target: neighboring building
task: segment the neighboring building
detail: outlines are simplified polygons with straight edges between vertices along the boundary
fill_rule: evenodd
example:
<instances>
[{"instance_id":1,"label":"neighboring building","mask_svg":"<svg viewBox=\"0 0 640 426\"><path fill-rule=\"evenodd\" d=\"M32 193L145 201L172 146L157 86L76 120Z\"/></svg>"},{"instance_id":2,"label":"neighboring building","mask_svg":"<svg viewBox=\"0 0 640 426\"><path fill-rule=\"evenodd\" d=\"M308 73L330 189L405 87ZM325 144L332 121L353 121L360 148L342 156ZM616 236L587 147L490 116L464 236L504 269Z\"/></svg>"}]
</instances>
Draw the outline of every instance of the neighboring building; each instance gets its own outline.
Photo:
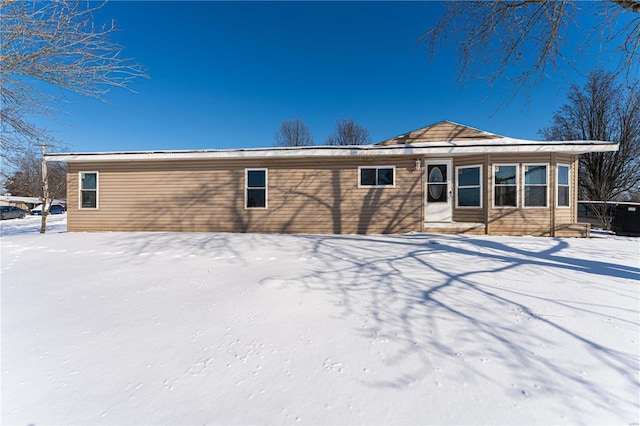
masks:
<instances>
[{"instance_id":1,"label":"neighboring building","mask_svg":"<svg viewBox=\"0 0 640 426\"><path fill-rule=\"evenodd\" d=\"M41 204L41 199L37 197L22 197L7 195L2 195L0 198L0 205L7 205L19 207L28 212L35 207ZM64 206L66 205L66 200L61 200L55 199L52 204L58 204Z\"/></svg>"},{"instance_id":2,"label":"neighboring building","mask_svg":"<svg viewBox=\"0 0 640 426\"><path fill-rule=\"evenodd\" d=\"M589 236L589 224L577 224L577 184L578 153L618 150L617 144L600 141L531 141L504 137L450 122L444 121L374 145L334 147L324 146L279 148L105 153L75 153L47 154L47 160L68 162L67 192L68 231L191 231L289 233L392 233L421 232L564 236Z\"/></svg>"}]
</instances>

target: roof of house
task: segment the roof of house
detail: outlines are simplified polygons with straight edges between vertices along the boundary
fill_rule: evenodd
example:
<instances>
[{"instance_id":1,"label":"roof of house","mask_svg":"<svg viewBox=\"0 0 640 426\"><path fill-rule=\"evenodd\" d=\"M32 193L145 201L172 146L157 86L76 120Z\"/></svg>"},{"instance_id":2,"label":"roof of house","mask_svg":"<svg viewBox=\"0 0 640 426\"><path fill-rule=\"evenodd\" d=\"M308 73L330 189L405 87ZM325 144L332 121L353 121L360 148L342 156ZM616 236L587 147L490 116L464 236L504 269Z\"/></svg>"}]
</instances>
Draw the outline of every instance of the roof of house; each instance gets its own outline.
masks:
<instances>
[{"instance_id":1,"label":"roof of house","mask_svg":"<svg viewBox=\"0 0 640 426\"><path fill-rule=\"evenodd\" d=\"M447 121L443 121L372 145L332 146L279 147L240 149L185 150L69 153L52 153L45 156L48 161L81 162L175 160L225 159L330 157L360 157L428 155L449 156L492 153L537 153L550 152L576 154L591 152L618 151L617 143L602 141L535 141L506 137Z\"/></svg>"},{"instance_id":2,"label":"roof of house","mask_svg":"<svg viewBox=\"0 0 640 426\"><path fill-rule=\"evenodd\" d=\"M392 145L419 145L442 142L480 141L501 139L503 136L491 133L449 121L442 121L437 123L409 132L381 142L375 145L387 146Z\"/></svg>"},{"instance_id":3,"label":"roof of house","mask_svg":"<svg viewBox=\"0 0 640 426\"><path fill-rule=\"evenodd\" d=\"M0 201L15 203L39 204L43 201L38 197L24 197L8 195L0 195ZM53 204L66 204L66 200L53 199Z\"/></svg>"}]
</instances>

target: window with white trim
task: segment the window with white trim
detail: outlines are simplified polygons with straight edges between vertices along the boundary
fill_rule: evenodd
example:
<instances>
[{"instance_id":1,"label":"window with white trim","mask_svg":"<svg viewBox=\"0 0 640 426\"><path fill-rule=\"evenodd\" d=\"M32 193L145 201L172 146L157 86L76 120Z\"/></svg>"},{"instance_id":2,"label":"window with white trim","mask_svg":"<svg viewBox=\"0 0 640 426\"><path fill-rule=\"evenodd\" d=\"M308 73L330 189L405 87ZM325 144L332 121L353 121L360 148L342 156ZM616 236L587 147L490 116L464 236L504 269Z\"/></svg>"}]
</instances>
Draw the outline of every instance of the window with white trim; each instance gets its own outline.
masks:
<instances>
[{"instance_id":1,"label":"window with white trim","mask_svg":"<svg viewBox=\"0 0 640 426\"><path fill-rule=\"evenodd\" d=\"M79 209L98 209L98 172L79 172Z\"/></svg>"},{"instance_id":2,"label":"window with white trim","mask_svg":"<svg viewBox=\"0 0 640 426\"><path fill-rule=\"evenodd\" d=\"M562 164L557 164L557 177L556 181L557 187L557 207L566 207L570 206L570 177L570 166Z\"/></svg>"},{"instance_id":3,"label":"window with white trim","mask_svg":"<svg viewBox=\"0 0 640 426\"><path fill-rule=\"evenodd\" d=\"M358 187L395 187L395 166L379 166L375 167L361 166L358 169L359 176Z\"/></svg>"},{"instance_id":4,"label":"window with white trim","mask_svg":"<svg viewBox=\"0 0 640 426\"><path fill-rule=\"evenodd\" d=\"M524 207L547 207L548 205L547 187L548 177L548 166L545 164L523 164L524 184Z\"/></svg>"},{"instance_id":5,"label":"window with white trim","mask_svg":"<svg viewBox=\"0 0 640 426\"><path fill-rule=\"evenodd\" d=\"M517 165L511 164L493 164L493 189L494 194L493 201L494 207L518 207L518 180Z\"/></svg>"},{"instance_id":6,"label":"window with white trim","mask_svg":"<svg viewBox=\"0 0 640 426\"><path fill-rule=\"evenodd\" d=\"M456 207L468 207L475 208L482 207L482 165L476 165L474 166L466 166L456 167Z\"/></svg>"},{"instance_id":7,"label":"window with white trim","mask_svg":"<svg viewBox=\"0 0 640 426\"><path fill-rule=\"evenodd\" d=\"M256 208L260 208L264 209L267 208L267 169L245 169L245 208L249 209Z\"/></svg>"}]
</instances>

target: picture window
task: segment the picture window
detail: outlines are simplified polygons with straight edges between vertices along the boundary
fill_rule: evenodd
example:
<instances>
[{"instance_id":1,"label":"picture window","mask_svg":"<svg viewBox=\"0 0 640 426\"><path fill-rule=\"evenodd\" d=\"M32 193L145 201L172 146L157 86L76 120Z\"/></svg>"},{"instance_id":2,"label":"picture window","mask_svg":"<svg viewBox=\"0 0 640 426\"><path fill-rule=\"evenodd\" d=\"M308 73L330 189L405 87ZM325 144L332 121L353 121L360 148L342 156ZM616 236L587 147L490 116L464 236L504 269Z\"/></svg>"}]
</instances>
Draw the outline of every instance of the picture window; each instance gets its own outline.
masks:
<instances>
[{"instance_id":1,"label":"picture window","mask_svg":"<svg viewBox=\"0 0 640 426\"><path fill-rule=\"evenodd\" d=\"M395 167L391 166L385 166L383 167L359 167L359 187L395 187Z\"/></svg>"}]
</instances>

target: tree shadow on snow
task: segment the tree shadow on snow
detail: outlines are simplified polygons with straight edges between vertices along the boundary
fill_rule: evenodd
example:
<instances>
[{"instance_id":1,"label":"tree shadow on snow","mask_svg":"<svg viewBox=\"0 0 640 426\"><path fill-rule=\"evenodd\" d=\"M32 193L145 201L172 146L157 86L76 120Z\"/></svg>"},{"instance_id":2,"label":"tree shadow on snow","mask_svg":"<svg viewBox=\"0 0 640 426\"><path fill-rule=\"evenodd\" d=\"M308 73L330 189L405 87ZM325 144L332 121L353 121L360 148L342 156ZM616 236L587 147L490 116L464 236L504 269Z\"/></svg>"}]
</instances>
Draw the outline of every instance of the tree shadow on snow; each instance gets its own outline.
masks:
<instances>
[{"instance_id":1,"label":"tree shadow on snow","mask_svg":"<svg viewBox=\"0 0 640 426\"><path fill-rule=\"evenodd\" d=\"M588 298L595 292L613 292L617 298L635 306L640 269L611 262L577 258L567 240L546 238L524 238L512 239L414 234L397 236L319 235L273 235L206 233L137 233L115 242L128 253L127 262L136 262L135 255L153 252L216 256L225 253L249 265L259 250L276 250L283 256L314 258L302 275L269 277L297 290L327 294L339 309L340 315L360 322L354 333L371 343L382 366L374 378L363 384L368 386L403 389L418 381L442 378L457 382L488 382L503 389L505 398L542 395L551 396L586 421L585 402L599 411L609 411L612 400L625 411L618 416L634 416L638 409L635 397L640 389L637 373L639 360L637 353L630 354L602 342L612 342L594 334L587 324L604 323L612 317L626 328L638 329L639 322L623 318L637 318L637 312L621 306L608 306L601 301ZM603 371L619 385L611 388L587 374L593 368ZM556 286L570 285L576 297L567 297L568 289L558 287L558 294L546 294ZM635 391L621 394L620 385ZM571 240L578 244L588 244L588 240ZM604 253L595 253L597 258L607 259ZM590 290L582 295L581 286ZM581 254L589 247L580 246ZM442 363L450 367L445 372ZM494 376L497 367L500 377Z\"/></svg>"},{"instance_id":2,"label":"tree shadow on snow","mask_svg":"<svg viewBox=\"0 0 640 426\"><path fill-rule=\"evenodd\" d=\"M393 372L367 384L372 386L402 388L435 375L443 356L453 362L460 359L457 381L488 381L504 388L506 395L519 397L538 393L560 399L573 412L581 415L584 398L590 406L609 412L613 400L627 409L621 416L638 412L635 397L640 389L637 373L639 360L637 354L630 354L605 345L579 321L583 317L604 321L613 313L635 318L637 313L618 306L607 306L584 297L568 300L541 293L536 284L546 279L539 274L546 274L561 286L563 277L572 276L571 285L580 291L575 274L583 274L585 285L635 300L638 292L619 293L620 287L601 285L608 280L631 280L621 287L633 290L640 278L640 269L612 263L574 258L562 252L570 248L565 239L523 239L515 243L478 237L416 235L399 236L342 236L308 237L314 255L323 261L323 266L304 277L296 278L307 290L329 292L345 316L360 318L363 326L356 333L373 342L391 342L394 349L381 355L381 361ZM610 377L636 391L620 395L619 387L612 389L585 376L594 365L605 370ZM499 363L501 371L508 371L509 383L498 383L485 362ZM582 354L564 363L558 363L556 353L564 351L571 357L574 350ZM513 279L514 285L503 286L492 279L496 274ZM637 329L638 321L616 319L620 324Z\"/></svg>"}]
</instances>

